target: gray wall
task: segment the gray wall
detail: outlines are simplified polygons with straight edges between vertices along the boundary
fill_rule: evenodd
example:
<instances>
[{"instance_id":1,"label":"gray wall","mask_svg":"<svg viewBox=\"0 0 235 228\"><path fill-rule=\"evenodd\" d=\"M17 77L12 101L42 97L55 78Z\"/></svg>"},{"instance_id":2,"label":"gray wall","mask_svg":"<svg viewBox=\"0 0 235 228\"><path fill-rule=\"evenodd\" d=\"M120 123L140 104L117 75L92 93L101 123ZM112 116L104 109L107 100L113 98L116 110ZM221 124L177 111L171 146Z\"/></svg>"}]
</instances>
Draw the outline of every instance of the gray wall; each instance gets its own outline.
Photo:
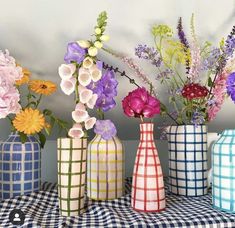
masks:
<instances>
[{"instance_id":1,"label":"gray wall","mask_svg":"<svg viewBox=\"0 0 235 228\"><path fill-rule=\"evenodd\" d=\"M107 45L134 57L134 48L137 44L142 43L152 45L152 38L150 32L151 26L155 23L167 23L173 27L176 27L178 17L182 15L186 31L188 32L191 13L195 13L197 27L196 28L200 39L210 39L217 44L220 38L228 34L233 24L235 24L234 4L234 0L228 0L224 1L218 0L145 0L102 0L96 1L88 0L84 1L78 0L24 0L18 1L10 0L6 1L0 0L0 19L1 23L0 30L1 37L0 42L0 48L3 49L7 48L16 57L18 62L27 67L33 72L34 76L44 79L49 79L59 83L60 80L57 71L58 66L63 62L63 57L66 49L66 45L69 41L89 38L94 26L97 16L101 11L106 10L109 16L107 32L111 35L111 40ZM117 99L118 106L106 116L112 118L118 127L119 137L123 139L138 139L138 120L133 119L129 119L123 115L120 103L121 99L134 87L128 84L126 80L119 78L119 93ZM58 116L71 122L71 112L74 107L72 96L67 98L59 89L55 96L49 98L43 105L53 110ZM235 108L231 101L227 101L216 120L209 125L210 131L220 131L225 128L235 128L234 118ZM10 130L7 120L0 120L0 139L6 138ZM161 97L166 97L162 88L154 80L154 71L147 65L142 65L158 87ZM125 69L125 67L118 61L112 58L105 53L101 53L101 57L107 62ZM158 116L155 121L157 126L163 124ZM57 132L52 135L51 139L57 138ZM131 76L135 76L131 72L127 71ZM158 131L156 127L156 133L158 137Z\"/></svg>"},{"instance_id":2,"label":"gray wall","mask_svg":"<svg viewBox=\"0 0 235 228\"><path fill-rule=\"evenodd\" d=\"M191 14L195 13L198 34L200 39L209 39L215 43L219 42L220 38L227 35L235 21L235 13L234 0L176 0L100 0L96 1L90 0L83 1L79 0L23 0L19 1L11 0L0 0L0 32L1 36L0 43L0 48L9 50L19 63L31 70L35 78L48 79L52 80L59 84L60 80L57 71L58 66L63 62L63 57L66 49L66 45L69 41L81 39L88 39L95 24L97 15L105 9L108 13L108 33L112 37L107 45L134 57L134 47L140 43L152 44L150 29L154 23L166 23L176 28L178 16L182 16L186 30L188 33ZM134 87L128 84L126 80L118 78L119 82L119 93L117 99L118 106L107 115L117 124L119 137L126 140L134 140L125 142L127 150L126 155L126 175L131 176L136 151L139 132L138 120L126 118L123 114L120 104L121 99ZM49 98L43 105L53 110L60 117L71 121L71 112L74 107L72 97L67 97L59 89L55 96ZM55 142L48 141L43 156L42 173L44 180L56 181L56 153ZM227 101L216 119L209 126L210 131L220 131L225 128L235 128L234 118L235 108L231 101ZM167 154L166 143L161 141L157 143L165 175L167 172ZM4 140L11 131L7 120L0 120L0 139ZM161 95L165 97L164 90L154 80L154 71L149 66L141 63L158 88ZM122 69L126 69L120 62L112 58L105 53L101 53L101 57L110 64L117 65ZM162 122L159 117L155 120L156 126L160 126ZM55 132L50 139L55 139L59 136ZM130 75L134 77L133 73L127 70ZM158 134L157 127L155 133Z\"/></svg>"}]
</instances>

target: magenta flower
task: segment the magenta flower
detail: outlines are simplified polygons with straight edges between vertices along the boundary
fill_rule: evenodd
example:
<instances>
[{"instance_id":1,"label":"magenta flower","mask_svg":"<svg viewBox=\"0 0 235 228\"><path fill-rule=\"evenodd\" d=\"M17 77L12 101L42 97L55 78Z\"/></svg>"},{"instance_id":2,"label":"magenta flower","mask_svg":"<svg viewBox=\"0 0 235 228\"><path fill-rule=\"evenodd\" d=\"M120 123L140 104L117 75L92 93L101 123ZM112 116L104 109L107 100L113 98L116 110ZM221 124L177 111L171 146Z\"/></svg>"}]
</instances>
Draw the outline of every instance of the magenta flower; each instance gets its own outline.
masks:
<instances>
[{"instance_id":1,"label":"magenta flower","mask_svg":"<svg viewBox=\"0 0 235 228\"><path fill-rule=\"evenodd\" d=\"M131 92L122 100L122 104L124 112L127 116L140 118L142 115L142 117L151 118L155 115L160 113L160 101L156 98L150 95L148 91L143 87L144 88L139 88Z\"/></svg>"}]
</instances>

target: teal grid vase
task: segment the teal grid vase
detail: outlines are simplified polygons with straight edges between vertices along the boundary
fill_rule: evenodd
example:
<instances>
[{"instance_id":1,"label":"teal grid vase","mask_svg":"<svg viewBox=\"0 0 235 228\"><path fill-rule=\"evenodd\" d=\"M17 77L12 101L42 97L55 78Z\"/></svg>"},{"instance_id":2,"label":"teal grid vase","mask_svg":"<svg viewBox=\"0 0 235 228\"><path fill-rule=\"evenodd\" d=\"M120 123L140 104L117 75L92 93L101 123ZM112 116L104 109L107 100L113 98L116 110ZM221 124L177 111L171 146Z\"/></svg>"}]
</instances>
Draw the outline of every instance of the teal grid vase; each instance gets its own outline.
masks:
<instances>
[{"instance_id":1,"label":"teal grid vase","mask_svg":"<svg viewBox=\"0 0 235 228\"><path fill-rule=\"evenodd\" d=\"M78 216L84 212L84 203L85 199L84 198L86 175L86 167L87 139L85 138L78 139L66 138L58 138L57 142L58 180L58 186L59 206L61 215L66 216Z\"/></svg>"},{"instance_id":2,"label":"teal grid vase","mask_svg":"<svg viewBox=\"0 0 235 228\"><path fill-rule=\"evenodd\" d=\"M228 212L235 213L235 130L225 130L221 135L221 137L215 143L212 148L212 199L213 207L220 210Z\"/></svg>"},{"instance_id":3,"label":"teal grid vase","mask_svg":"<svg viewBox=\"0 0 235 228\"><path fill-rule=\"evenodd\" d=\"M12 133L5 142L0 143L0 199L6 199L17 196L22 195L30 194L33 192L40 190L41 174L41 151L40 146L36 138L32 136L28 136L26 141L23 145L21 142L20 137L17 133Z\"/></svg>"}]
</instances>

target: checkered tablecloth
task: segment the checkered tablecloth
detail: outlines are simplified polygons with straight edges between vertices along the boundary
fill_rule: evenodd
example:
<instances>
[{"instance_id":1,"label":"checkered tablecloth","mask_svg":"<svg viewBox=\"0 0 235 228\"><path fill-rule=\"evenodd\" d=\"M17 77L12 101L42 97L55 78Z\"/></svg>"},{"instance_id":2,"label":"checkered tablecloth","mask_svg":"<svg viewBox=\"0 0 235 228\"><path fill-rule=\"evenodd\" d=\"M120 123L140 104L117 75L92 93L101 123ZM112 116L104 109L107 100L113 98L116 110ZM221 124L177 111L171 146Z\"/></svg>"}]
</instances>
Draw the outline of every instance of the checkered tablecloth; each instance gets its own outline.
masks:
<instances>
[{"instance_id":1,"label":"checkered tablecloth","mask_svg":"<svg viewBox=\"0 0 235 228\"><path fill-rule=\"evenodd\" d=\"M64 217L59 215L58 200L56 185L46 183L42 186L44 190L37 193L33 193L27 196L16 197L11 199L5 200L0 203L0 227L14 227L9 221L8 217L11 210L19 207L26 215L25 222L22 227L108 227L158 227L162 228L175 227L184 227L209 228L214 227L218 228L227 227L235 227L235 214L230 214L218 211L211 207L211 194L200 197L188 198L181 196L172 195L168 192L166 184L167 209L160 213L147 213L149 214L135 212L130 206L130 201L131 179L126 179L126 195L116 200L106 201L88 201L87 210L81 217Z\"/></svg>"}]
</instances>

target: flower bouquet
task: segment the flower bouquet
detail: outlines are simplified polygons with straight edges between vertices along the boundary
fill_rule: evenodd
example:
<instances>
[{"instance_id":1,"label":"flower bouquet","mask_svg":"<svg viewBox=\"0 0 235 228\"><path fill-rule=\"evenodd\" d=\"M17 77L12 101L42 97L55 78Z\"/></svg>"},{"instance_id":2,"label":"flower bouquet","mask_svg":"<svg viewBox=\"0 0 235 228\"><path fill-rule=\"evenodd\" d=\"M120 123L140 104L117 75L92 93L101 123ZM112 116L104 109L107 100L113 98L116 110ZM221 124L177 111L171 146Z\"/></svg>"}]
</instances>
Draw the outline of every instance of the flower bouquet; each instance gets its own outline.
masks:
<instances>
[{"instance_id":1,"label":"flower bouquet","mask_svg":"<svg viewBox=\"0 0 235 228\"><path fill-rule=\"evenodd\" d=\"M233 54L235 45L235 29L234 27L226 39L222 39L217 48L207 41L201 44L196 35L194 24L194 16L192 16L191 23L191 39L188 39L184 31L181 17L178 22L177 31L178 38L173 36L173 31L168 25L154 25L152 29L152 33L154 40L154 47L140 44L135 50L135 53L138 58L149 61L156 70L156 79L158 83L163 85L167 92L168 102L165 98L161 100L161 115L170 117L176 126L164 127L164 132L168 137L169 146L170 172L170 189L173 193L188 196L199 196L207 193L207 128L205 124L214 119L221 108L224 101L228 93L233 98L234 75L230 73L234 71L233 63L235 62ZM108 52L120 59L130 67L143 82L144 84L148 85L153 95L160 97L157 93L154 84L133 59L108 49Z\"/></svg>"},{"instance_id":2,"label":"flower bouquet","mask_svg":"<svg viewBox=\"0 0 235 228\"><path fill-rule=\"evenodd\" d=\"M115 171L120 173L116 176L114 168L108 176L110 170L101 167L107 165L110 159L118 165L114 166L119 169L119 163L122 165L123 155L122 145L116 136L117 131L115 125L109 120L104 120L104 113L113 108L116 104L114 98L117 94L117 82L113 71L108 70L103 72L103 62L98 59L98 50L102 48L103 42L108 40L109 36L104 34L107 23L107 16L106 12L102 12L98 17L94 32L95 40L81 40L69 43L67 47L67 51L64 58L66 64L62 64L59 68L59 74L61 78L60 86L63 92L68 95L74 93L76 106L72 114L72 118L74 122L73 126L68 132L68 138L62 138L58 139L58 176L60 205L60 209L63 215L76 215L84 212L84 197L86 169L86 163L88 163L87 173L88 179L88 196L94 199L116 198L122 194L122 188L123 180L122 175L123 169ZM90 143L87 150L87 141L88 135L87 131L95 127L94 131L97 135ZM88 109L96 109L98 113L100 120L96 120L94 116L91 117L88 113ZM100 159L104 156L108 159L100 165L98 171L96 163L102 162L97 159L96 153L100 153ZM106 180L101 179L100 171L107 171ZM115 157L105 155L112 149L112 153ZM107 182L107 191L103 181ZM101 189L101 184L103 190L99 193L97 189ZM109 168L113 168L110 164ZM97 180L97 175L100 176ZM69 149L70 153L67 153Z\"/></svg>"},{"instance_id":3,"label":"flower bouquet","mask_svg":"<svg viewBox=\"0 0 235 228\"><path fill-rule=\"evenodd\" d=\"M129 117L141 118L140 131L140 141L137 153L134 167L132 185L131 204L133 208L138 211L147 212L157 212L161 211L165 209L165 195L163 177L161 166L154 140L153 130L154 126L152 122L144 122L144 118L153 118L156 114L160 114L160 103L158 99L154 97L144 88L138 88L130 93L124 98L122 102L124 113Z\"/></svg>"},{"instance_id":4,"label":"flower bouquet","mask_svg":"<svg viewBox=\"0 0 235 228\"><path fill-rule=\"evenodd\" d=\"M52 81L34 80L30 78L31 73L27 70L17 65L15 59L10 55L8 49L4 52L0 51L0 118L8 118L12 126L12 133L7 140L0 144L0 153L1 157L0 170L4 177L0 181L0 198L8 198L23 194L27 194L40 189L41 167L41 156L40 149L44 146L46 139L44 132L49 135L54 124L57 123L60 127L64 128L66 124L65 122L55 117L53 113L49 109L40 110L39 107L41 101L44 95L50 95L55 92L56 86ZM23 90L23 89L27 90L26 96ZM12 177L10 175L14 173Z\"/></svg>"}]
</instances>

